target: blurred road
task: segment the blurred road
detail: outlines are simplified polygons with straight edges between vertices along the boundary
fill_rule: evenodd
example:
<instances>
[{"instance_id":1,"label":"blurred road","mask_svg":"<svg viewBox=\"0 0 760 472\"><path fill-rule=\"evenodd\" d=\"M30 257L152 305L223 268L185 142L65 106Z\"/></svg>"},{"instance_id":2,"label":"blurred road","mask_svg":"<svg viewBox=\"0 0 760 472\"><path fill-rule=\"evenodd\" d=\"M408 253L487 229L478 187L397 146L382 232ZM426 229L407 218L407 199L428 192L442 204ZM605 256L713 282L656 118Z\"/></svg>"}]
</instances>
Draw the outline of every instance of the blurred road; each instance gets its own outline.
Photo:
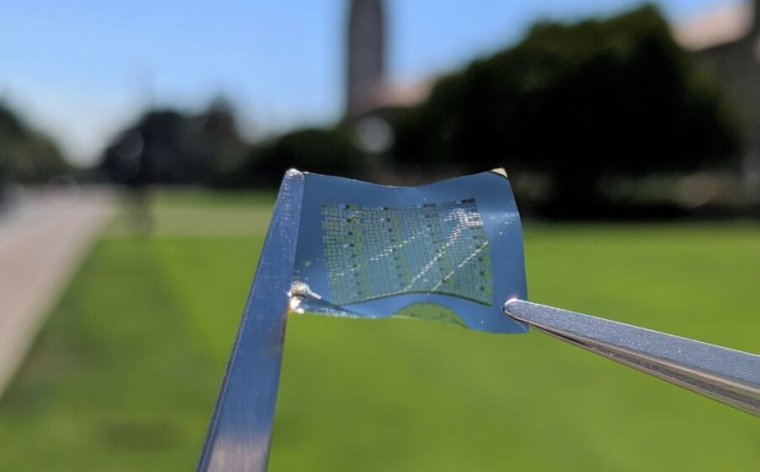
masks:
<instances>
[{"instance_id":1,"label":"blurred road","mask_svg":"<svg viewBox=\"0 0 760 472\"><path fill-rule=\"evenodd\" d=\"M104 189L84 189L70 187L54 189L16 192L9 208L0 215L0 396L4 391L20 363L24 358L45 318L57 301L70 277L74 274L91 244L113 212L114 200L112 193Z\"/></svg>"}]
</instances>

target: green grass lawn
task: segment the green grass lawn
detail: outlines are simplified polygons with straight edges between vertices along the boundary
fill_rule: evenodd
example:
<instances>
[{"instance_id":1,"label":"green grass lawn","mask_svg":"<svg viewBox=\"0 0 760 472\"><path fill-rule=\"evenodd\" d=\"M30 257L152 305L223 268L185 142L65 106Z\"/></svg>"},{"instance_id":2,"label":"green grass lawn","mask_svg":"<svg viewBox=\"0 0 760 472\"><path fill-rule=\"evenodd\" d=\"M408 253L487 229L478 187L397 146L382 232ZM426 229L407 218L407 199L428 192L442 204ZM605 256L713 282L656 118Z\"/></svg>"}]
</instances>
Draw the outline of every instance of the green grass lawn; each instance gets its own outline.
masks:
<instances>
[{"instance_id":1,"label":"green grass lawn","mask_svg":"<svg viewBox=\"0 0 760 472\"><path fill-rule=\"evenodd\" d=\"M488 471L497 470L560 471L756 470L760 459L760 420L533 332L524 336L498 336L472 332L453 326L410 320L361 321L295 315L289 322L270 471ZM173 196L157 200L157 232L148 236L117 231L101 239L56 308L15 382L0 402L0 471L149 471L192 470L195 466L262 242L262 221L236 222L237 216L266 219L268 200L237 198L217 201ZM526 232L529 290L533 300L760 353L760 226L728 223L704 226L532 226ZM183 232L183 228L201 225L208 214L216 214L213 230Z\"/></svg>"}]
</instances>

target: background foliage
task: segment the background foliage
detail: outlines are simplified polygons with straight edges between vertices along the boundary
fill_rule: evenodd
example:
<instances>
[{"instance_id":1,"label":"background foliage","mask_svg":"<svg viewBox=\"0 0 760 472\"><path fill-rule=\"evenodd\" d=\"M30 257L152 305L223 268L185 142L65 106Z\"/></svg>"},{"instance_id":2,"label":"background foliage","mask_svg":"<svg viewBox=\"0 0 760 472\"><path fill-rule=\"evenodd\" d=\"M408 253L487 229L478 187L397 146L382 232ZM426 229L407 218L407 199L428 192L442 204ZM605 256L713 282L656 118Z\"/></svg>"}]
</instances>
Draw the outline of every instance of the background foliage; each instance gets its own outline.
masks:
<instances>
[{"instance_id":1,"label":"background foliage","mask_svg":"<svg viewBox=\"0 0 760 472\"><path fill-rule=\"evenodd\" d=\"M664 18L653 6L646 6L615 17L572 24L544 23L536 25L521 42L439 79L428 99L415 107L378 110L374 115L390 125L391 147L369 152L360 139L361 122L344 122L330 128L305 128L249 145L238 135L232 108L221 101L197 117L170 110L149 112L119 136L104 154L101 168L112 180L131 185L196 183L229 187L276 187L286 169L296 167L311 171L376 180L423 179L440 174L459 174L506 166L515 175L530 174L542 178L549 190L543 194L545 209L575 214L580 210L612 204L600 189L605 178L681 175L698 170L732 170L743 150L741 125L724 96L705 69L675 43Z\"/></svg>"},{"instance_id":2,"label":"background foliage","mask_svg":"<svg viewBox=\"0 0 760 472\"><path fill-rule=\"evenodd\" d=\"M654 7L648 6L611 19L586 21L573 25L549 23L536 25L519 45L470 64L466 69L439 80L428 101L404 114L399 123L394 157L398 165L447 165L470 171L504 166L513 171L526 170L541 173L551 178L554 204L593 204L600 196L597 190L601 177L611 175L644 175L667 171L688 172L706 168L724 168L734 162L741 150L738 124L721 92L672 39L667 23Z\"/></svg>"},{"instance_id":3,"label":"background foliage","mask_svg":"<svg viewBox=\"0 0 760 472\"><path fill-rule=\"evenodd\" d=\"M66 173L70 169L56 145L48 136L32 128L27 124L8 106L0 101L0 188L3 180L10 180L28 183L45 183L51 178Z\"/></svg>"}]
</instances>

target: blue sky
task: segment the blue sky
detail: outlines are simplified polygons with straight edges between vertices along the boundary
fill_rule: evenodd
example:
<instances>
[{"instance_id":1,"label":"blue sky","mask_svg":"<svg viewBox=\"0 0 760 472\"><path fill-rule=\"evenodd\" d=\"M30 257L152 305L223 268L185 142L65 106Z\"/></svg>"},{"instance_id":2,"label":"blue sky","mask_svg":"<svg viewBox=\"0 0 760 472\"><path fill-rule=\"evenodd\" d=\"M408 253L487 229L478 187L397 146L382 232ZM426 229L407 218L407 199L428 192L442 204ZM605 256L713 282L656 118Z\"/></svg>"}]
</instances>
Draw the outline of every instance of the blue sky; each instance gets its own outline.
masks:
<instances>
[{"instance_id":1,"label":"blue sky","mask_svg":"<svg viewBox=\"0 0 760 472\"><path fill-rule=\"evenodd\" d=\"M327 124L339 118L342 106L344 27L347 0L187 0L183 1L141 0L120 1L0 0L0 98L21 112L30 123L55 137L68 155L78 162L90 162L113 134L149 106L170 106L197 111L220 93L230 97L236 105L245 133L253 137L308 124ZM539 19L572 19L616 13L642 3L634 0L386 0L389 20L389 64L391 80L411 83L460 66L475 56L498 49L519 39L533 22ZM674 21L686 20L723 5L739 3L743 0L677 0L654 2Z\"/></svg>"}]
</instances>

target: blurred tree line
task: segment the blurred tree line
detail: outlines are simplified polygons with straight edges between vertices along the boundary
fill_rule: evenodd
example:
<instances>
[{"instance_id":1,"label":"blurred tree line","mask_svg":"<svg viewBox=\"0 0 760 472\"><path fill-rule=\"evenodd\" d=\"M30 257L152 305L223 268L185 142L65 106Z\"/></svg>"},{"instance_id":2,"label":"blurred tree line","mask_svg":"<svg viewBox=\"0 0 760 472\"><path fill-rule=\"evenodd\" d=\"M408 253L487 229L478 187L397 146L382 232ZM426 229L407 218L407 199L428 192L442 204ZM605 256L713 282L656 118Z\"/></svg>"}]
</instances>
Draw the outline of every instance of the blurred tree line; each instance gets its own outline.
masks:
<instances>
[{"instance_id":1,"label":"blurred tree line","mask_svg":"<svg viewBox=\"0 0 760 472\"><path fill-rule=\"evenodd\" d=\"M403 114L398 124L397 143L393 157L399 166L448 164L468 171L503 166L511 170L537 172L550 178L550 201L565 207L599 204L599 183L604 176L632 175L636 176L669 171L688 172L707 167L724 167L739 155L742 147L738 122L719 88L672 39L667 23L654 7L647 6L605 21L587 21L573 25L546 23L536 25L519 45L475 62L462 71L443 78L436 85L429 100Z\"/></svg>"},{"instance_id":2,"label":"blurred tree line","mask_svg":"<svg viewBox=\"0 0 760 472\"><path fill-rule=\"evenodd\" d=\"M118 135L103 153L100 169L103 175L115 182L136 187L155 184L168 184L219 185L240 168L250 153L250 145L243 140L238 131L231 105L225 99L217 99L204 111L198 114L190 114L168 109L148 111L132 125Z\"/></svg>"},{"instance_id":3,"label":"blurred tree line","mask_svg":"<svg viewBox=\"0 0 760 472\"><path fill-rule=\"evenodd\" d=\"M541 23L534 26L520 43L439 79L426 102L409 108L381 110L374 114L390 127L393 142L380 150L366 145L357 133L358 122L342 123L327 129L302 129L249 146L238 134L231 108L221 100L196 116L169 110L148 112L115 139L105 152L100 169L114 181L132 185L188 183L232 187L275 187L289 166L317 172L372 179L378 171L397 174L474 172L496 167L540 175L549 181L548 207L576 208L601 204L600 181L609 176L641 176L664 172L680 172L729 167L742 152L741 127L718 86L672 38L666 21L654 7L645 6L616 17L573 24Z\"/></svg>"},{"instance_id":4,"label":"blurred tree line","mask_svg":"<svg viewBox=\"0 0 760 472\"><path fill-rule=\"evenodd\" d=\"M53 141L44 134L30 127L9 107L0 101L0 201L4 193L5 182L12 181L26 183L44 183L55 177L68 172L69 168L61 153Z\"/></svg>"}]
</instances>

